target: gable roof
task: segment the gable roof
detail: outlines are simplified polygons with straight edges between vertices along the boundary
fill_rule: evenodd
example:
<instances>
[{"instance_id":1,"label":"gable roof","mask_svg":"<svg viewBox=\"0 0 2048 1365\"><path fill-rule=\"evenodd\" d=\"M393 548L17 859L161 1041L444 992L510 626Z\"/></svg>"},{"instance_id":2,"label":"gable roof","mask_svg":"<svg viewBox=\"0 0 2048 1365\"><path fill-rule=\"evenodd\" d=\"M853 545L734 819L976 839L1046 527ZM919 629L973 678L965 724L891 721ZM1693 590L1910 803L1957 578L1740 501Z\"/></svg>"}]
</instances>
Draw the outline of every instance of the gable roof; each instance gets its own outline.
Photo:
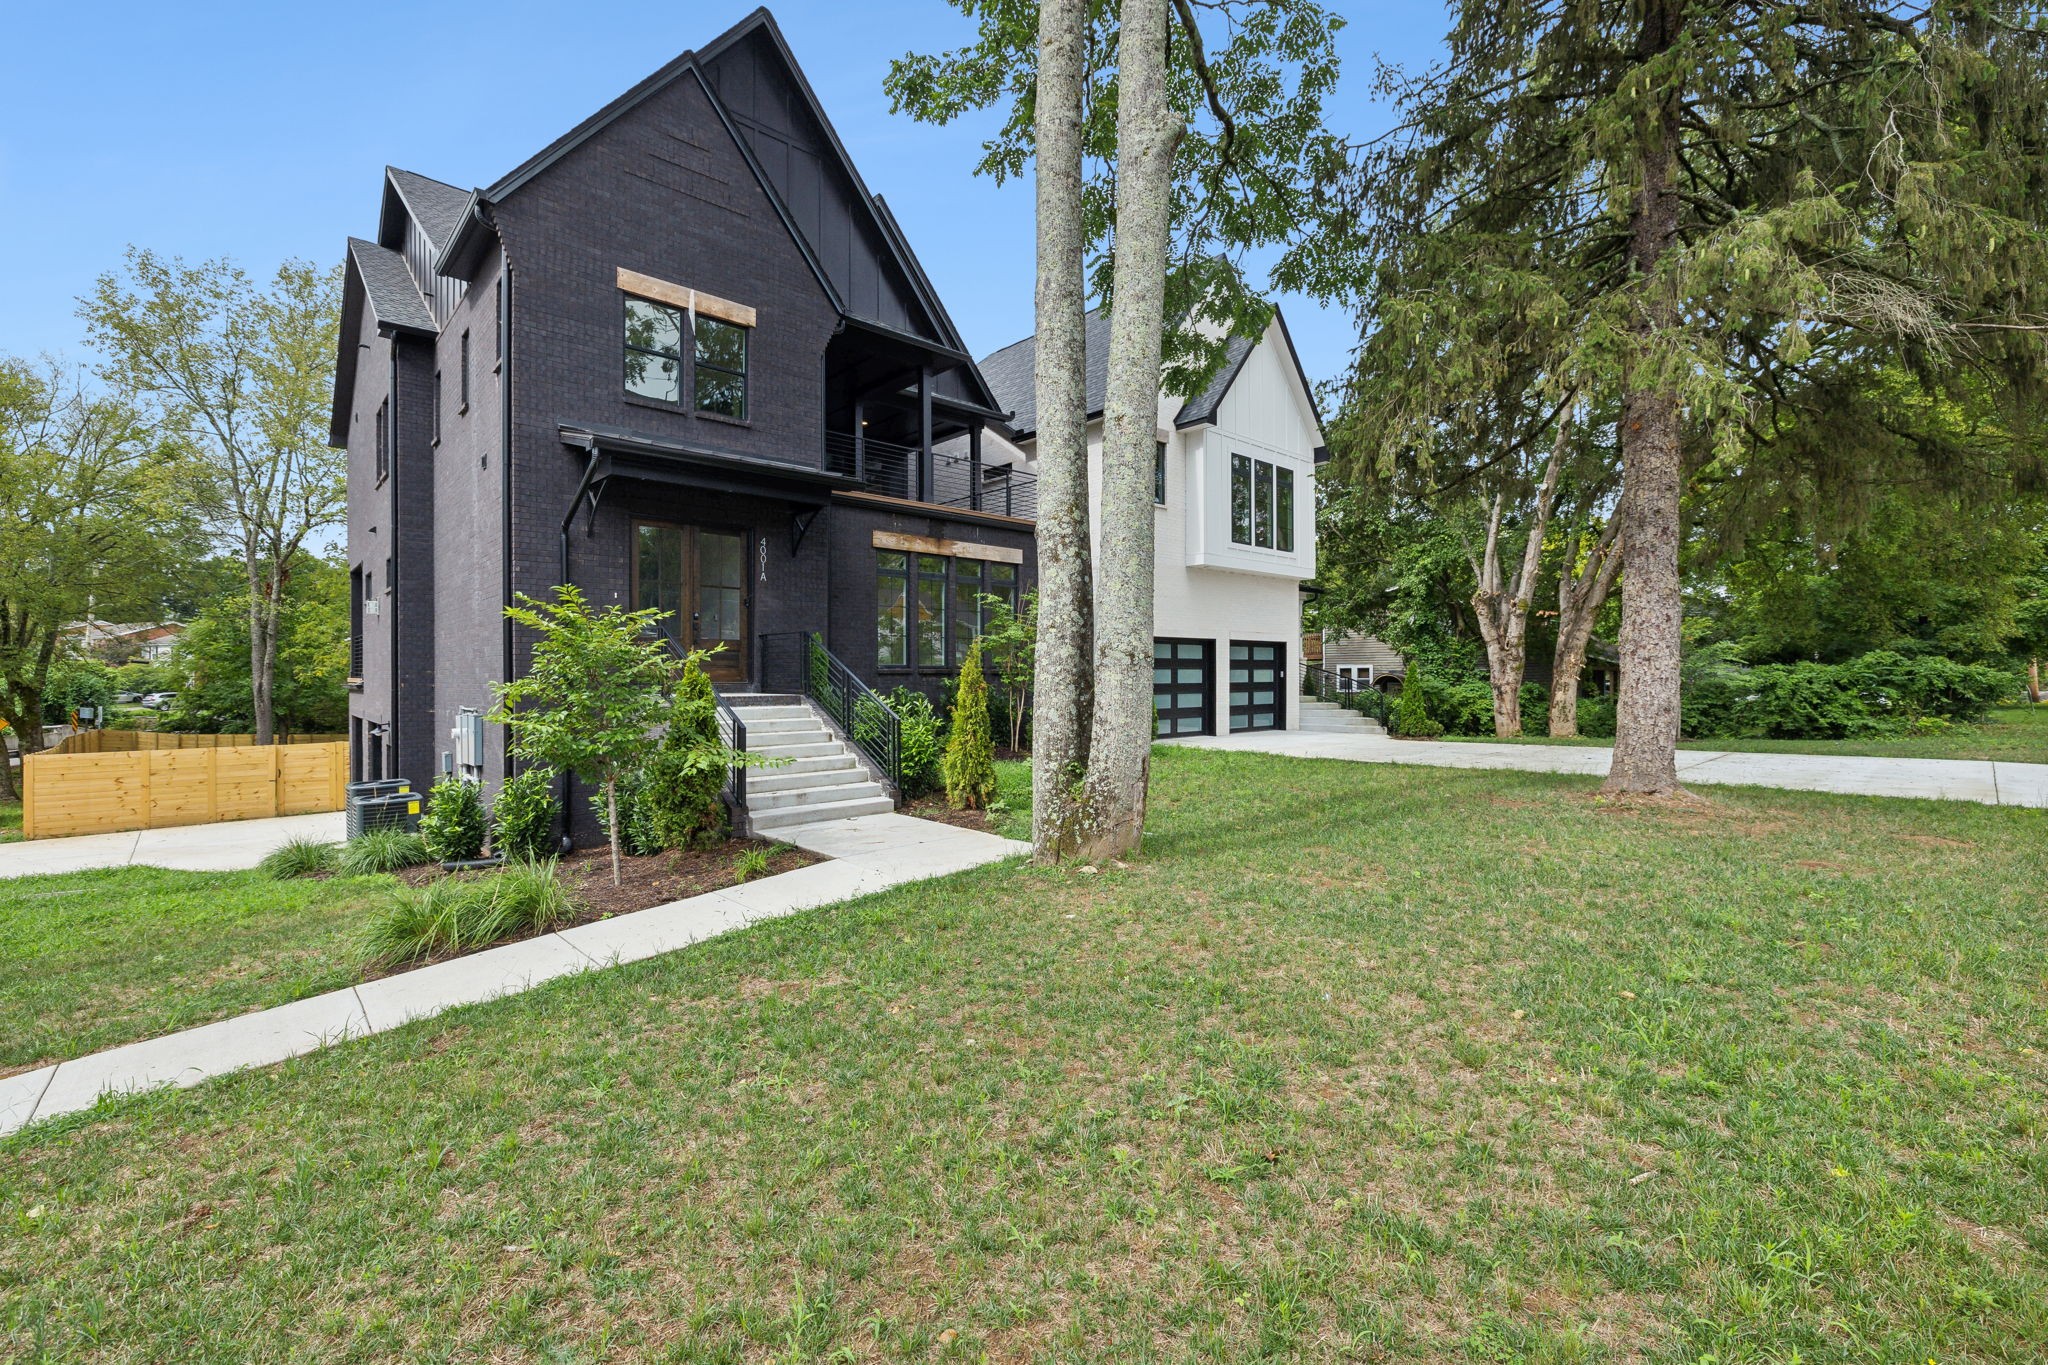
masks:
<instances>
[{"instance_id":1,"label":"gable roof","mask_svg":"<svg viewBox=\"0 0 2048 1365\"><path fill-rule=\"evenodd\" d=\"M1007 426L1014 437L1028 440L1036 431L1035 383L1036 341L1035 333L982 359L979 366L996 394L998 405L1009 409L1015 414ZM1225 359L1202 393L1184 401L1173 422L1179 429L1214 422L1218 409L1259 342L1234 335L1225 342ZM1110 322L1107 308L1097 308L1084 315L1084 369L1087 415L1091 419L1102 415L1106 400ZM1323 424L1312 387L1303 370L1277 305L1273 314L1319 432Z\"/></svg>"},{"instance_id":2,"label":"gable roof","mask_svg":"<svg viewBox=\"0 0 2048 1365\"><path fill-rule=\"evenodd\" d=\"M467 210L470 193L449 184L396 167L386 167L387 179L403 206L412 216L437 253L453 238ZM380 237L388 241L387 224L380 227Z\"/></svg>"},{"instance_id":3,"label":"gable roof","mask_svg":"<svg viewBox=\"0 0 2048 1365\"><path fill-rule=\"evenodd\" d=\"M385 329L416 335L432 336L438 333L437 323L401 253L363 239L352 237L347 240L344 286L330 419L329 445L339 448L347 444L350 401L354 388L364 307L368 307L380 330Z\"/></svg>"}]
</instances>

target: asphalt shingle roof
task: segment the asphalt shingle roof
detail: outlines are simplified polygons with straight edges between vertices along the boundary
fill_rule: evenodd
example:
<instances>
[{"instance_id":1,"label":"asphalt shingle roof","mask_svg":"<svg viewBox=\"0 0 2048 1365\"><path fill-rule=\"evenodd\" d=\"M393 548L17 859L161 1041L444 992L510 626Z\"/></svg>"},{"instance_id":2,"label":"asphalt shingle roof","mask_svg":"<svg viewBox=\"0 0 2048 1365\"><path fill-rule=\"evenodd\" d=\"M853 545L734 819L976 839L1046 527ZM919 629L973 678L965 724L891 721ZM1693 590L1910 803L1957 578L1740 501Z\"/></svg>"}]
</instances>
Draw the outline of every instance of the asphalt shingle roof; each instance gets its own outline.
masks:
<instances>
[{"instance_id":1,"label":"asphalt shingle roof","mask_svg":"<svg viewBox=\"0 0 2048 1365\"><path fill-rule=\"evenodd\" d=\"M348 246L372 309L381 323L434 333L438 331L437 324L404 259L399 253L363 239L350 237Z\"/></svg>"},{"instance_id":2,"label":"asphalt shingle roof","mask_svg":"<svg viewBox=\"0 0 2048 1365\"><path fill-rule=\"evenodd\" d=\"M1036 334L995 352L978 363L997 400L997 406L1016 414L1008 425L1013 433L1023 439L1036 434L1035 390ZM1110 321L1108 310L1098 308L1086 314L1084 321L1086 404L1090 418L1102 413L1106 400ZM1177 427L1212 421L1217 407L1256 342L1234 336L1226 343L1226 359L1202 394L1185 402L1174 420Z\"/></svg>"},{"instance_id":3,"label":"asphalt shingle roof","mask_svg":"<svg viewBox=\"0 0 2048 1365\"><path fill-rule=\"evenodd\" d=\"M469 192L443 182L392 166L389 173L402 198L437 251L447 244L459 226L470 197Z\"/></svg>"}]
</instances>

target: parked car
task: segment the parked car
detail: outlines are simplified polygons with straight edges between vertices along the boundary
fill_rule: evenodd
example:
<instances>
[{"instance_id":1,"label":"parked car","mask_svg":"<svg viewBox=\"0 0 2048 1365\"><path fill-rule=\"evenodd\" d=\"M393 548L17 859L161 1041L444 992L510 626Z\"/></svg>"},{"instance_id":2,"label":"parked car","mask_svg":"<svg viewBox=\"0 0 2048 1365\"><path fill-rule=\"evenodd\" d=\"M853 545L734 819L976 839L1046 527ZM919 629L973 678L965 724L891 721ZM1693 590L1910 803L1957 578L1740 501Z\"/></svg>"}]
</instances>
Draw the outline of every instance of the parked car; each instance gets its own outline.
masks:
<instances>
[{"instance_id":1,"label":"parked car","mask_svg":"<svg viewBox=\"0 0 2048 1365\"><path fill-rule=\"evenodd\" d=\"M135 705L141 700L141 694L130 691L116 692L113 697L113 705Z\"/></svg>"},{"instance_id":2,"label":"parked car","mask_svg":"<svg viewBox=\"0 0 2048 1365\"><path fill-rule=\"evenodd\" d=\"M174 692L157 692L144 695L140 700L140 704L147 708L160 710L169 708L176 700L178 694Z\"/></svg>"}]
</instances>

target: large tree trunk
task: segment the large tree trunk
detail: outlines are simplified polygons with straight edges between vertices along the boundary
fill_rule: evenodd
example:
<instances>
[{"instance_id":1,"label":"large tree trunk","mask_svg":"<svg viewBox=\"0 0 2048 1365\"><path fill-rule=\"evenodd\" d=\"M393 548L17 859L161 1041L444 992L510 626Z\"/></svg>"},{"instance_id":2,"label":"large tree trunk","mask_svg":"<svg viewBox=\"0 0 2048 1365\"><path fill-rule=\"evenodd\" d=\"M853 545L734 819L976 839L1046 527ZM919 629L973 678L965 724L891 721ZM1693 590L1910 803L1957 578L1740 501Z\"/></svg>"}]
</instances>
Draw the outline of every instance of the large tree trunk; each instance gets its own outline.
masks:
<instances>
[{"instance_id":1,"label":"large tree trunk","mask_svg":"<svg viewBox=\"0 0 2048 1365\"><path fill-rule=\"evenodd\" d=\"M1682 605L1679 575L1681 455L1679 400L1656 357L1660 334L1678 325L1670 286L1656 279L1658 266L1676 239L1679 200L1673 186L1678 111L1669 97L1652 114L1659 126L1645 131L1640 190L1632 214L1629 259L1644 289L1633 362L1642 378L1631 380L1622 412L1623 494L1619 510L1626 580L1619 642L1620 672L1616 741L1605 791L1659 795L1679 792L1675 760L1679 726L1680 652ZM1680 20L1672 0L1662 0L1647 8L1638 60L1650 62L1673 46Z\"/></svg>"},{"instance_id":2,"label":"large tree trunk","mask_svg":"<svg viewBox=\"0 0 2048 1365\"><path fill-rule=\"evenodd\" d=\"M1042 0L1039 17L1036 132L1037 253L1035 385L1039 500L1036 539L1039 600L1033 693L1033 849L1038 862L1055 862L1074 852L1080 821L1076 796L1088 765L1093 712L1093 604L1087 470L1081 131L1087 0Z\"/></svg>"},{"instance_id":3,"label":"large tree trunk","mask_svg":"<svg viewBox=\"0 0 2048 1365\"><path fill-rule=\"evenodd\" d=\"M1489 518L1483 561L1475 565L1477 585L1472 600L1488 655L1496 737L1511 738L1521 735L1520 689L1525 672L1528 619L1555 492L1569 436L1572 418L1568 406L1559 419L1559 428L1526 532L1521 563L1512 578L1503 582L1500 549L1503 496L1496 492Z\"/></svg>"},{"instance_id":4,"label":"large tree trunk","mask_svg":"<svg viewBox=\"0 0 2048 1365\"><path fill-rule=\"evenodd\" d=\"M1618 545L1619 519L1611 517L1580 566L1575 548L1583 537L1575 534L1572 539L1573 553L1568 557L1560 573L1558 630L1554 655L1549 716L1551 737L1577 737L1578 692L1593 624L1619 575L1622 559Z\"/></svg>"},{"instance_id":5,"label":"large tree trunk","mask_svg":"<svg viewBox=\"0 0 2048 1365\"><path fill-rule=\"evenodd\" d=\"M1154 465L1158 424L1162 334L1174 157L1183 126L1169 99L1166 59L1168 0L1123 0L1118 47L1118 148L1115 235L1116 268L1105 402L1098 576L1096 586L1096 702L1085 795L1087 825L1076 853L1091 860L1117 857L1137 849L1142 839L1153 723Z\"/></svg>"},{"instance_id":6,"label":"large tree trunk","mask_svg":"<svg viewBox=\"0 0 2048 1365\"><path fill-rule=\"evenodd\" d=\"M2028 691L2030 703L2038 705L2042 700L2041 661L2038 657L2029 660L2028 679Z\"/></svg>"}]
</instances>

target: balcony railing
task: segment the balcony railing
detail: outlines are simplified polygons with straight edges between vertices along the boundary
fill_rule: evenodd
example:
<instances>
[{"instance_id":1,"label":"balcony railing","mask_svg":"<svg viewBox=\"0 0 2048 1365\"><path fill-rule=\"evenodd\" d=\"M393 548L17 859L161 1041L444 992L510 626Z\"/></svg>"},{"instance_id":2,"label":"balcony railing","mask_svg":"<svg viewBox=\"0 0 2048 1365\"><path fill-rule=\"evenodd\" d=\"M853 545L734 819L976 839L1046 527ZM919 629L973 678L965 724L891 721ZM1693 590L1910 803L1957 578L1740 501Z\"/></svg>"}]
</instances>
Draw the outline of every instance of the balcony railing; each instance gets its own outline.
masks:
<instances>
[{"instance_id":1,"label":"balcony railing","mask_svg":"<svg viewBox=\"0 0 2048 1365\"><path fill-rule=\"evenodd\" d=\"M922 487L921 453L918 448L870 438L857 441L851 433L828 432L826 438L827 469L860 479L871 492L936 505L1035 520L1037 492L1035 475L1009 464L982 464L977 482L974 464L965 453L933 451L930 488Z\"/></svg>"}]
</instances>

